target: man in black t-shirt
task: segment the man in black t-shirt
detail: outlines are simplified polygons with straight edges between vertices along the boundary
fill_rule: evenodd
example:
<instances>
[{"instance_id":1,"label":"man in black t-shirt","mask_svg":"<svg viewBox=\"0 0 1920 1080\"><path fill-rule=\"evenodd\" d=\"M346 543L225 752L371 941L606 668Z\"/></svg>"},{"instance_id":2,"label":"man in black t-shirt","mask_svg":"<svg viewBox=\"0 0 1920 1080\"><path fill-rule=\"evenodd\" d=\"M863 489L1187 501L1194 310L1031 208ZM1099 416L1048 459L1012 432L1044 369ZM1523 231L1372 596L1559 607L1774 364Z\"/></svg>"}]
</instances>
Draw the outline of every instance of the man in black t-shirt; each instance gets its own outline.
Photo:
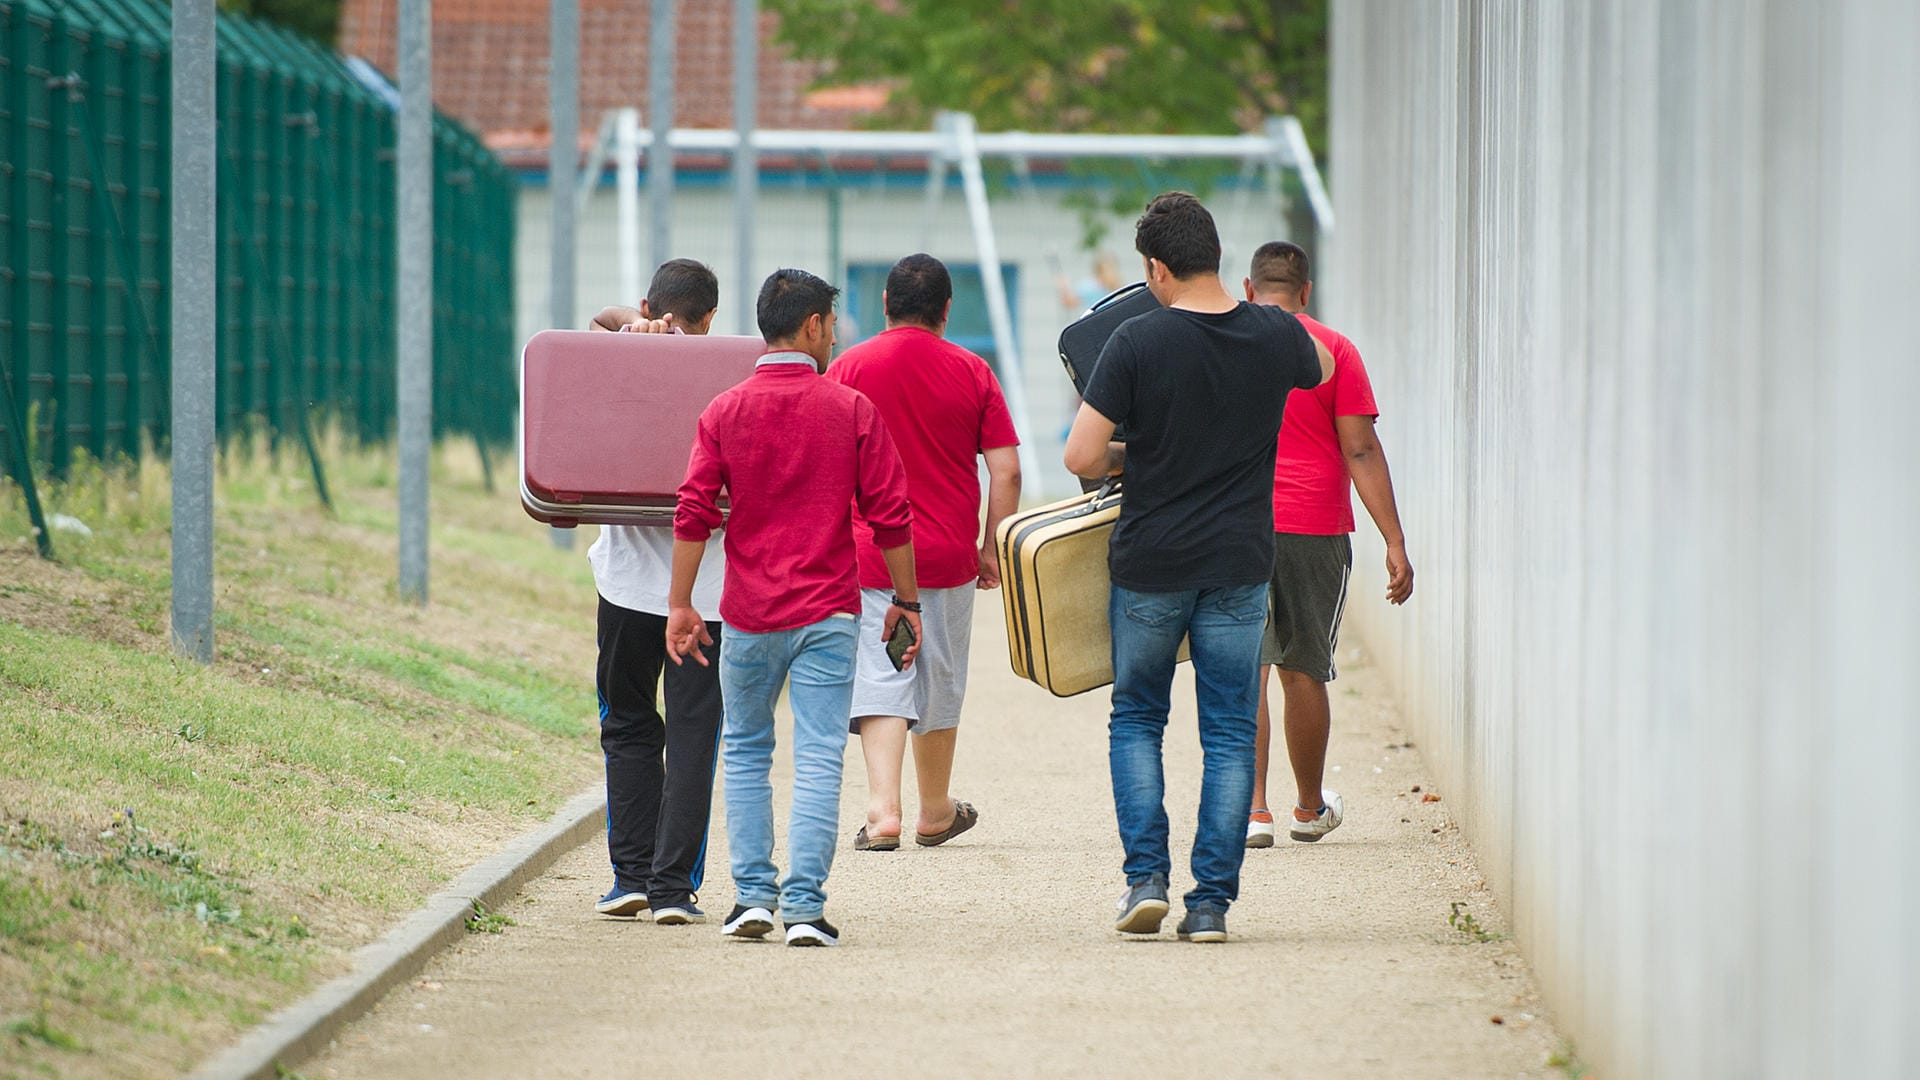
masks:
<instances>
[{"instance_id":1,"label":"man in black t-shirt","mask_svg":"<svg viewBox=\"0 0 1920 1080\"><path fill-rule=\"evenodd\" d=\"M1259 656L1273 556L1272 469L1286 400L1292 389L1315 387L1333 374L1333 357L1288 312L1235 301L1219 278L1220 246L1212 216L1193 195L1175 192L1155 197L1136 224L1136 248L1144 258L1148 286L1164 307L1122 323L1101 353L1067 442L1066 465L1080 477L1097 477L1125 471L1125 496L1109 549L1114 680L1110 729L1110 764L1128 888L1121 898L1116 930L1154 935L1169 908L1167 882L1171 869L1161 750L1177 652L1190 639L1204 764L1202 795L1180 937L1199 942L1226 941L1225 913L1237 894L1253 780ZM1120 423L1130 432L1126 445L1111 442Z\"/></svg>"}]
</instances>

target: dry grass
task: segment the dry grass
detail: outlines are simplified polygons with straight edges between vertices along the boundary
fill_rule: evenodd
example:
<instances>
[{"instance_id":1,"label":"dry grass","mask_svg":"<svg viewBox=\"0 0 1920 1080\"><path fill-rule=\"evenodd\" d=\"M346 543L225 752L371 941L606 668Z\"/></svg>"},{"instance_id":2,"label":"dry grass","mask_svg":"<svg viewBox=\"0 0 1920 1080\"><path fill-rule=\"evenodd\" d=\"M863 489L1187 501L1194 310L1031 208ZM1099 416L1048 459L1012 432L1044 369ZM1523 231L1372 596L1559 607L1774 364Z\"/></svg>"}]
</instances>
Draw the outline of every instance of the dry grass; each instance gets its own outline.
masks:
<instances>
[{"instance_id":1,"label":"dry grass","mask_svg":"<svg viewBox=\"0 0 1920 1080\"><path fill-rule=\"evenodd\" d=\"M322 511L300 461L276 462L265 447L223 461L216 507L216 663L206 669L173 658L168 641L167 475L160 467L116 475L87 467L44 497L50 509L88 522L94 537L57 532L58 563L36 559L18 494L0 487L0 1075L143 1076L177 1073L328 974L437 885L543 815L595 776L592 584L580 551L557 551L507 491L485 493L472 447L449 447L435 463L432 604L423 610L398 601L392 459L332 442L328 456L336 513Z\"/></svg>"}]
</instances>

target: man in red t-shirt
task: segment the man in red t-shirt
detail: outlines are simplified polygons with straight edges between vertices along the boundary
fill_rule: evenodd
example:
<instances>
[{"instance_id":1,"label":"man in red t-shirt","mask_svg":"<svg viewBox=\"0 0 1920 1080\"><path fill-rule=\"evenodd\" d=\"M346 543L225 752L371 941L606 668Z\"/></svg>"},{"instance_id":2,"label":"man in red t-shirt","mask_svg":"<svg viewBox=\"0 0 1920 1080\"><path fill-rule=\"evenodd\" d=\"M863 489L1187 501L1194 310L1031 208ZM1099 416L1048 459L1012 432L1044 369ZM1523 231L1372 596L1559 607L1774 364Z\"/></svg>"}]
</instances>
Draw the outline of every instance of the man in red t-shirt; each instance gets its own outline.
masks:
<instances>
[{"instance_id":1,"label":"man in red t-shirt","mask_svg":"<svg viewBox=\"0 0 1920 1080\"><path fill-rule=\"evenodd\" d=\"M1397 512L1388 465L1373 429L1378 411L1361 357L1349 339L1304 314L1312 286L1306 252L1290 242L1269 242L1255 252L1245 288L1249 302L1278 306L1296 314L1312 336L1328 348L1335 360L1334 375L1317 388L1290 393L1278 442L1275 476L1275 558L1268 629L1262 646L1254 795L1246 837L1248 847L1271 847L1276 833L1266 794L1271 726L1265 668L1277 666L1284 695L1284 731L1297 787L1297 802L1287 819L1293 839L1314 842L1340 825L1344 810L1340 795L1321 786L1331 723L1326 684L1336 677L1334 654L1351 564L1350 534L1355 528L1348 483L1358 492L1387 545L1388 602L1401 605L1411 596L1413 576Z\"/></svg>"},{"instance_id":2,"label":"man in red t-shirt","mask_svg":"<svg viewBox=\"0 0 1920 1080\"><path fill-rule=\"evenodd\" d=\"M854 837L855 850L896 851L902 839L901 781L907 734L911 729L921 805L914 840L933 847L972 827L979 818L974 806L950 797L949 787L966 681L974 592L1000 584L994 530L1018 505L1021 481L1015 431L999 385L985 360L942 337L951 306L952 286L946 266L928 254L903 257L891 270L883 297L887 330L847 351L829 369L826 377L859 391L876 406L906 466L923 634L917 661L905 671L895 671L886 656L881 626L887 612L888 571L867 519L856 513L855 532L863 608L851 726L861 737L870 790L866 823ZM985 457L990 480L985 529L981 532L978 457Z\"/></svg>"}]
</instances>

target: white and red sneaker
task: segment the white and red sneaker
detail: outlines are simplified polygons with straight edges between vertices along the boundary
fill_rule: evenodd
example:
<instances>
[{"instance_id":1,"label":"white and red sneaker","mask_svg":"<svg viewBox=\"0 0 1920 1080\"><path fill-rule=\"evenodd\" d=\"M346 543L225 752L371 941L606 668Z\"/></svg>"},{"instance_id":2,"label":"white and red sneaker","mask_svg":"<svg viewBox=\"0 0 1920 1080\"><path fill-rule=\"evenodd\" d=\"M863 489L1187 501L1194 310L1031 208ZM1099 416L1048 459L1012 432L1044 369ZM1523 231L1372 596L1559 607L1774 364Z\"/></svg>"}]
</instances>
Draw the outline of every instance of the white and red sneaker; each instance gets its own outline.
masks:
<instances>
[{"instance_id":1,"label":"white and red sneaker","mask_svg":"<svg viewBox=\"0 0 1920 1080\"><path fill-rule=\"evenodd\" d=\"M1255 809L1250 812L1246 833L1245 846L1249 848L1269 848L1274 845L1276 834L1274 819L1270 811L1266 809Z\"/></svg>"},{"instance_id":2,"label":"white and red sneaker","mask_svg":"<svg viewBox=\"0 0 1920 1080\"><path fill-rule=\"evenodd\" d=\"M1298 811L1289 815L1289 833L1293 840L1305 842L1316 842L1337 828L1343 820L1343 800L1337 792L1323 789L1322 796L1323 805L1312 819L1304 821L1300 820Z\"/></svg>"}]
</instances>

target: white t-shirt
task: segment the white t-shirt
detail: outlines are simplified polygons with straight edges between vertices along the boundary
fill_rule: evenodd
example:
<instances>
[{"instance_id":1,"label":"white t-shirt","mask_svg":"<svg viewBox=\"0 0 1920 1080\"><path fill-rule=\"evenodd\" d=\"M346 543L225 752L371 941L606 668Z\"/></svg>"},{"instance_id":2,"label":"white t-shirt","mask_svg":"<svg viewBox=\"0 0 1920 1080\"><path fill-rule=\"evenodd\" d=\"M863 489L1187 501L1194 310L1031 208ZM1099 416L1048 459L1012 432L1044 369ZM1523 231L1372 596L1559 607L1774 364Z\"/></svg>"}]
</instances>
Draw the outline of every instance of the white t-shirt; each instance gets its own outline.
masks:
<instances>
[{"instance_id":1,"label":"white t-shirt","mask_svg":"<svg viewBox=\"0 0 1920 1080\"><path fill-rule=\"evenodd\" d=\"M644 526L602 526L599 537L589 549L588 557L600 596L618 607L663 616L669 613L668 602L671 585L674 538L672 528ZM704 620L719 621L719 605L724 574L723 532L714 532L707 542L693 592L693 604Z\"/></svg>"}]
</instances>

